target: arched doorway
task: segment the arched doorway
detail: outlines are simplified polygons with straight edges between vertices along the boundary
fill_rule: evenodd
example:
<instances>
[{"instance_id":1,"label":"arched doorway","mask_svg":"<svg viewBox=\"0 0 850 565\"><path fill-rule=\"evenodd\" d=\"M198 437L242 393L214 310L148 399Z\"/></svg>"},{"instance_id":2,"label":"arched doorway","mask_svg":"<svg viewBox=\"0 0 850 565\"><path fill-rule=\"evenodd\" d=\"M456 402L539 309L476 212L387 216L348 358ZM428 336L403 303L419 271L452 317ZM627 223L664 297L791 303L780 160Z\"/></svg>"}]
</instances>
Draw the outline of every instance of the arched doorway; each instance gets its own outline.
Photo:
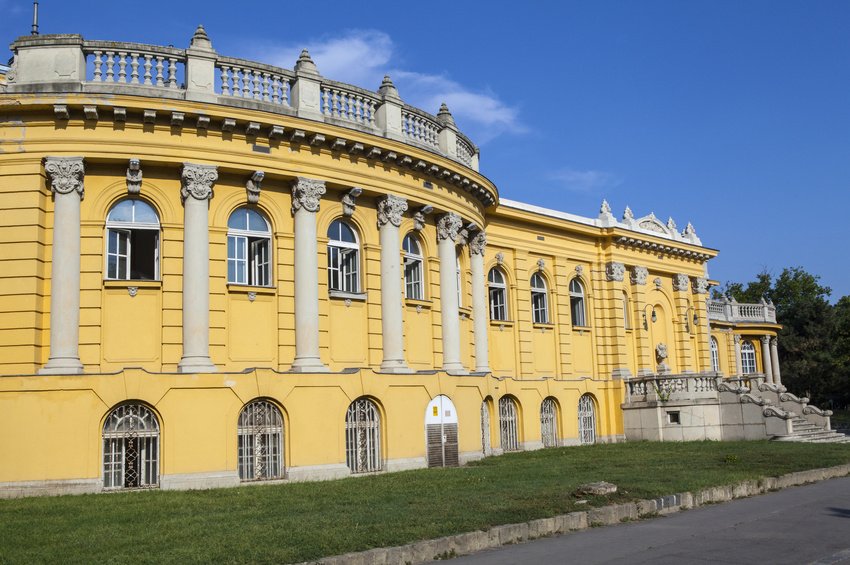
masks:
<instances>
[{"instance_id":1,"label":"arched doorway","mask_svg":"<svg viewBox=\"0 0 850 565\"><path fill-rule=\"evenodd\" d=\"M451 400L446 395L438 395L428 405L425 416L426 446L426 454L428 467L446 467L459 465L458 450L458 419L455 407Z\"/></svg>"}]
</instances>

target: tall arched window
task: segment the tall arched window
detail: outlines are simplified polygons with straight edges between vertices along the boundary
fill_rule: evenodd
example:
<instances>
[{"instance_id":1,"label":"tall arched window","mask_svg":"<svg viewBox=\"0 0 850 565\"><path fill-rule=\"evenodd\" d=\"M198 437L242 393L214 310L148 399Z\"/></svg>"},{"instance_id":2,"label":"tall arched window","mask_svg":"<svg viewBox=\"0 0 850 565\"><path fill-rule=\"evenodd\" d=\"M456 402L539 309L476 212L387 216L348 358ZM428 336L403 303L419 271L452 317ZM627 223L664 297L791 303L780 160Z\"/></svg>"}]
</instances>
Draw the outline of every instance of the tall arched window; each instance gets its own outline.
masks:
<instances>
[{"instance_id":1,"label":"tall arched window","mask_svg":"<svg viewBox=\"0 0 850 565\"><path fill-rule=\"evenodd\" d=\"M106 280L159 280L159 243L160 223L156 212L150 205L139 199L125 199L114 205L108 213L106 222L107 236L106 265Z\"/></svg>"},{"instance_id":2,"label":"tall arched window","mask_svg":"<svg viewBox=\"0 0 850 565\"><path fill-rule=\"evenodd\" d=\"M328 248L328 282L330 290L353 293L358 293L360 288L359 276L360 258L360 248L356 233L353 228L341 220L336 220L331 223L327 233L329 239Z\"/></svg>"},{"instance_id":3,"label":"tall arched window","mask_svg":"<svg viewBox=\"0 0 850 565\"><path fill-rule=\"evenodd\" d=\"M582 445L594 444L596 439L596 426L595 407L593 398L588 394L583 394L579 400L578 413L578 418L579 438Z\"/></svg>"},{"instance_id":4,"label":"tall arched window","mask_svg":"<svg viewBox=\"0 0 850 565\"><path fill-rule=\"evenodd\" d=\"M462 272L459 252L456 257L456 268L457 290L458 294L457 299L459 308L463 306L463 285Z\"/></svg>"},{"instance_id":5,"label":"tall arched window","mask_svg":"<svg viewBox=\"0 0 850 565\"><path fill-rule=\"evenodd\" d=\"M720 372L719 347L716 338L712 336L710 339L710 347L711 363L712 371L716 372Z\"/></svg>"},{"instance_id":6,"label":"tall arched window","mask_svg":"<svg viewBox=\"0 0 850 565\"><path fill-rule=\"evenodd\" d=\"M348 408L345 419L346 429L346 462L349 469L354 473L377 471L382 469L381 448L381 425L379 412L375 404L369 399L362 398L353 402Z\"/></svg>"},{"instance_id":7,"label":"tall arched window","mask_svg":"<svg viewBox=\"0 0 850 565\"><path fill-rule=\"evenodd\" d=\"M152 487L158 485L159 469L159 425L155 414L143 404L124 404L117 407L107 416L103 429L103 484L106 489Z\"/></svg>"},{"instance_id":8,"label":"tall arched window","mask_svg":"<svg viewBox=\"0 0 850 565\"><path fill-rule=\"evenodd\" d=\"M504 276L500 270L494 267L490 271L488 275L489 298L490 320L506 321L508 319L507 312L507 288Z\"/></svg>"},{"instance_id":9,"label":"tall arched window","mask_svg":"<svg viewBox=\"0 0 850 565\"><path fill-rule=\"evenodd\" d=\"M752 374L757 372L755 348L751 340L744 340L741 346L742 374Z\"/></svg>"},{"instance_id":10,"label":"tall arched window","mask_svg":"<svg viewBox=\"0 0 850 565\"><path fill-rule=\"evenodd\" d=\"M505 396L499 399L499 417L501 441L502 448L504 452L519 451L518 414L516 403L513 398Z\"/></svg>"},{"instance_id":11,"label":"tall arched window","mask_svg":"<svg viewBox=\"0 0 850 565\"><path fill-rule=\"evenodd\" d=\"M578 278L573 278L570 283L569 287L572 322L572 326L585 327L588 325L586 320L585 305L585 297L583 285Z\"/></svg>"},{"instance_id":12,"label":"tall arched window","mask_svg":"<svg viewBox=\"0 0 850 565\"><path fill-rule=\"evenodd\" d=\"M488 399L482 401L480 412L481 412L481 431L482 451L484 455L490 455L492 452L492 448L490 430L490 403Z\"/></svg>"},{"instance_id":13,"label":"tall arched window","mask_svg":"<svg viewBox=\"0 0 850 565\"><path fill-rule=\"evenodd\" d=\"M546 283L544 278L539 272L532 275L530 283L531 287L531 302L533 323L538 323L542 324L549 323L548 293Z\"/></svg>"},{"instance_id":14,"label":"tall arched window","mask_svg":"<svg viewBox=\"0 0 850 565\"><path fill-rule=\"evenodd\" d=\"M258 286L271 286L271 232L268 222L256 211L246 207L242 207L234 211L228 220L227 252L228 256L228 283Z\"/></svg>"},{"instance_id":15,"label":"tall arched window","mask_svg":"<svg viewBox=\"0 0 850 565\"><path fill-rule=\"evenodd\" d=\"M404 265L405 297L409 299L424 300L424 259L418 239L412 234L408 234L403 241Z\"/></svg>"},{"instance_id":16,"label":"tall arched window","mask_svg":"<svg viewBox=\"0 0 850 565\"><path fill-rule=\"evenodd\" d=\"M241 480L259 480L284 477L283 446L284 425L281 412L274 404L266 400L254 400L246 405L240 413L238 423L238 472Z\"/></svg>"},{"instance_id":17,"label":"tall arched window","mask_svg":"<svg viewBox=\"0 0 850 565\"><path fill-rule=\"evenodd\" d=\"M623 291L622 297L623 319L624 329L628 330L631 329L630 312L629 299L627 294Z\"/></svg>"},{"instance_id":18,"label":"tall arched window","mask_svg":"<svg viewBox=\"0 0 850 565\"><path fill-rule=\"evenodd\" d=\"M544 447L555 447L559 446L559 438L557 426L557 416L558 412L557 408L557 404L554 398L548 397L542 402L540 414L541 428L541 437Z\"/></svg>"}]
</instances>

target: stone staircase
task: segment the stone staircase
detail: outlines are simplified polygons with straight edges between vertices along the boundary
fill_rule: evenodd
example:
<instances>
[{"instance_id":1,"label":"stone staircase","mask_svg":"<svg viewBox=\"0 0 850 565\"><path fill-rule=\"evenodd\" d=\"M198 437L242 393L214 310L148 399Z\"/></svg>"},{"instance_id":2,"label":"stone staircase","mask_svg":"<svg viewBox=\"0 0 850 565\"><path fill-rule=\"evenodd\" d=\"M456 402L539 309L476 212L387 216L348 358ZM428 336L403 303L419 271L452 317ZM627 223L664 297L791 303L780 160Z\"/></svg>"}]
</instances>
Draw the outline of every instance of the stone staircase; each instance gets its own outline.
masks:
<instances>
[{"instance_id":1,"label":"stone staircase","mask_svg":"<svg viewBox=\"0 0 850 565\"><path fill-rule=\"evenodd\" d=\"M777 436L772 439L776 441L787 441L813 443L850 443L850 437L840 432L828 429L811 422L800 416L796 416L791 419L792 429L791 434L784 436Z\"/></svg>"}]
</instances>

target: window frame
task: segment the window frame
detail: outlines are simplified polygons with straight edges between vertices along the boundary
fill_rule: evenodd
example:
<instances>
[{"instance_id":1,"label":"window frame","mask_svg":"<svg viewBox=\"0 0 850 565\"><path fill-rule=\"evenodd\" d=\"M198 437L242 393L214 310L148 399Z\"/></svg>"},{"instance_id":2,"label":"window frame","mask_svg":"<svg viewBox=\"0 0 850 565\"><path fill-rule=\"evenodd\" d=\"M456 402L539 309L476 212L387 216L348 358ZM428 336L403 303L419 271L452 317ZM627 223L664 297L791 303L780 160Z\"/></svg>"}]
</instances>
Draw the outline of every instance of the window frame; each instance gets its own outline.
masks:
<instances>
[{"instance_id":1,"label":"window frame","mask_svg":"<svg viewBox=\"0 0 850 565\"><path fill-rule=\"evenodd\" d=\"M240 206L233 211L228 218L227 245L227 283L232 285L266 287L272 287L272 235L270 222L263 214L256 210L247 206ZM246 216L246 229L229 227L234 215L243 212ZM265 225L266 231L250 229L250 218L252 213L262 220ZM234 277L231 276L231 265L234 265ZM236 251L233 256L231 250ZM242 257L238 256L241 250Z\"/></svg>"},{"instance_id":2,"label":"window frame","mask_svg":"<svg viewBox=\"0 0 850 565\"><path fill-rule=\"evenodd\" d=\"M584 286L579 277L574 277L570 282L569 286L571 321L573 327L582 328L588 328L587 318L586 297ZM574 290L574 285L578 285L578 290Z\"/></svg>"},{"instance_id":3,"label":"window frame","mask_svg":"<svg viewBox=\"0 0 850 565\"><path fill-rule=\"evenodd\" d=\"M720 367L719 348L719 344L717 340L714 336L710 336L710 354L711 366L713 371L718 373L721 371Z\"/></svg>"},{"instance_id":4,"label":"window frame","mask_svg":"<svg viewBox=\"0 0 850 565\"><path fill-rule=\"evenodd\" d=\"M549 311L548 288L545 276L539 271L533 274L530 280L532 320L534 324L549 324L551 319ZM539 285L535 286L535 280L539 281ZM542 305L537 303L542 301Z\"/></svg>"},{"instance_id":5,"label":"window frame","mask_svg":"<svg viewBox=\"0 0 850 565\"><path fill-rule=\"evenodd\" d=\"M487 279L488 287L488 307L491 321L503 322L509 320L508 315L507 301L508 297L506 276L499 267L492 267L488 273ZM501 278L501 282L491 281L491 274L496 273ZM500 298L501 304L497 299Z\"/></svg>"},{"instance_id":6,"label":"window frame","mask_svg":"<svg viewBox=\"0 0 850 565\"><path fill-rule=\"evenodd\" d=\"M750 340L742 340L741 347L741 373L745 375L751 374L755 374L758 372L756 351L754 343Z\"/></svg>"},{"instance_id":7,"label":"window frame","mask_svg":"<svg viewBox=\"0 0 850 565\"><path fill-rule=\"evenodd\" d=\"M422 250L422 245L418 237L412 233L408 233L403 240L402 244L403 258L404 284L404 298L412 300L425 300L424 257ZM416 246L416 252L408 245L409 242Z\"/></svg>"},{"instance_id":8,"label":"window frame","mask_svg":"<svg viewBox=\"0 0 850 565\"><path fill-rule=\"evenodd\" d=\"M121 199L113 204L107 212L105 226L104 281L160 281L161 245L161 224L158 211L152 204L140 198L129 197ZM134 241L138 232L154 232L153 259L153 278L148 278L133 277ZM156 219L156 223L136 221L136 206L138 202L152 212ZM131 202L130 221L109 219L117 208L125 202ZM115 256L115 274L111 276L110 258ZM121 246L122 240L124 244L122 253ZM123 277L121 266L123 261Z\"/></svg>"},{"instance_id":9,"label":"window frame","mask_svg":"<svg viewBox=\"0 0 850 565\"><path fill-rule=\"evenodd\" d=\"M329 292L336 292L354 294L359 294L361 286L360 274L361 270L360 259L361 255L359 234L355 227L341 218L337 218L329 225L327 235L328 239L327 256L328 284ZM336 239L331 235L331 231L337 223L345 226L352 232L355 242L347 242L340 239ZM338 280L335 284L334 277Z\"/></svg>"},{"instance_id":10,"label":"window frame","mask_svg":"<svg viewBox=\"0 0 850 565\"><path fill-rule=\"evenodd\" d=\"M237 422L237 470L240 481L246 482L281 479L286 477L284 448L285 444L285 423L282 411L277 405L267 399L254 399L246 404L240 411ZM257 445L264 442L265 454ZM260 422L257 418L264 418Z\"/></svg>"},{"instance_id":11,"label":"window frame","mask_svg":"<svg viewBox=\"0 0 850 565\"><path fill-rule=\"evenodd\" d=\"M353 474L376 472L383 470L382 448L382 420L380 411L376 402L366 397L361 397L352 402L347 409L345 417L345 435L346 465ZM360 449L360 445L365 445L364 450ZM365 415L365 419L360 417Z\"/></svg>"},{"instance_id":12,"label":"window frame","mask_svg":"<svg viewBox=\"0 0 850 565\"><path fill-rule=\"evenodd\" d=\"M102 461L101 459L102 483L104 490L123 490L153 488L159 487L161 461L161 427L156 413L145 404L138 402L127 402L113 407L108 413L101 428ZM138 483L127 486L128 481L133 482L134 471L127 466L127 448L137 449L139 453L133 460L138 461L139 468L134 472Z\"/></svg>"}]
</instances>

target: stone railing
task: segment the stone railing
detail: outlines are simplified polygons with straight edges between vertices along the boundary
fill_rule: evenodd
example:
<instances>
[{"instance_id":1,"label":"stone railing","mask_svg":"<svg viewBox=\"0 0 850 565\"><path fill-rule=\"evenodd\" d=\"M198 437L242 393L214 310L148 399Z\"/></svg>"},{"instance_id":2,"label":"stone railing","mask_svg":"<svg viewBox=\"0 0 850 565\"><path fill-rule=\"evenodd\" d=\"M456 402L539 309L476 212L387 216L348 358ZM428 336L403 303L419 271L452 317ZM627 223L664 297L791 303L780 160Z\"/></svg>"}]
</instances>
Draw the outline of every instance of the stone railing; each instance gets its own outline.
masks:
<instances>
[{"instance_id":1,"label":"stone railing","mask_svg":"<svg viewBox=\"0 0 850 565\"><path fill-rule=\"evenodd\" d=\"M721 300L708 300L708 315L710 320L730 322L732 323L745 322L751 322L776 323L776 311L775 307L772 303L764 302L755 304L743 303L739 303L733 300L721 299Z\"/></svg>"},{"instance_id":2,"label":"stone railing","mask_svg":"<svg viewBox=\"0 0 850 565\"><path fill-rule=\"evenodd\" d=\"M716 398L718 375L714 373L701 373L697 374L655 375L634 378L626 380L626 402L658 401L663 402L692 400L696 398Z\"/></svg>"},{"instance_id":3,"label":"stone railing","mask_svg":"<svg viewBox=\"0 0 850 565\"><path fill-rule=\"evenodd\" d=\"M0 91L11 93L73 92L135 95L190 100L302 117L401 141L451 159L475 171L479 164L479 152L475 145L459 131L445 105L437 116L405 104L388 76L377 92L323 78L305 49L292 70L217 54L203 28L198 27L187 49L121 42L84 40L80 35L48 35L20 37L10 46L15 56Z\"/></svg>"}]
</instances>

